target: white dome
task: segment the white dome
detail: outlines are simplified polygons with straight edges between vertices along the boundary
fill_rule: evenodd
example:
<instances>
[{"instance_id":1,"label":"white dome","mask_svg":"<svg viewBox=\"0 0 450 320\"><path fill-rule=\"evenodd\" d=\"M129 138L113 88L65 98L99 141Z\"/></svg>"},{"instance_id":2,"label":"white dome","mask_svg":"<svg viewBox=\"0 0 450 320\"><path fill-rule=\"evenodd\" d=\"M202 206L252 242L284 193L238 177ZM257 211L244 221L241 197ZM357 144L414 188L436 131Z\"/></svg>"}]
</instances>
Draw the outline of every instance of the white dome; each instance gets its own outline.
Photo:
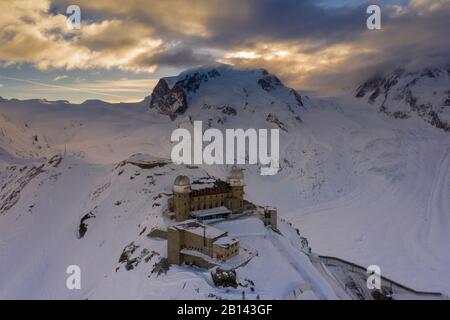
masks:
<instances>
[{"instance_id":1,"label":"white dome","mask_svg":"<svg viewBox=\"0 0 450 320\"><path fill-rule=\"evenodd\" d=\"M180 175L179 177L178 175L174 182L174 185L177 186L188 186L190 185L190 181L188 177L186 176Z\"/></svg>"}]
</instances>

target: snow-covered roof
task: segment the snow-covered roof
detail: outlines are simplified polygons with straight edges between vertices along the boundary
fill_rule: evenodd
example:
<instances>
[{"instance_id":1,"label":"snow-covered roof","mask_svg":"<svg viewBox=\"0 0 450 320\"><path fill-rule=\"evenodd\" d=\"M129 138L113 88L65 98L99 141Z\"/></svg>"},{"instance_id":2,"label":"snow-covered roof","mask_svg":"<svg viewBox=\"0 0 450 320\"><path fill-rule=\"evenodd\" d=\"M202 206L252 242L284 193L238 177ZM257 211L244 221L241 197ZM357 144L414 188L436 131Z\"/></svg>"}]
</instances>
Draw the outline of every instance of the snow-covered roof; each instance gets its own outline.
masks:
<instances>
[{"instance_id":1,"label":"snow-covered roof","mask_svg":"<svg viewBox=\"0 0 450 320\"><path fill-rule=\"evenodd\" d=\"M192 211L190 213L191 216L197 218L215 215L224 214L231 214L231 210L230 210L224 206L220 206L215 208L207 209Z\"/></svg>"},{"instance_id":2,"label":"snow-covered roof","mask_svg":"<svg viewBox=\"0 0 450 320\"><path fill-rule=\"evenodd\" d=\"M225 237L221 237L214 242L214 244L223 247L227 247L234 244L239 242L237 239L229 236L223 236Z\"/></svg>"},{"instance_id":3,"label":"snow-covered roof","mask_svg":"<svg viewBox=\"0 0 450 320\"><path fill-rule=\"evenodd\" d=\"M192 190L198 190L209 189L217 187L225 187L229 185L225 182L219 179L211 178L199 178L201 179L193 180L191 186Z\"/></svg>"},{"instance_id":4,"label":"snow-covered roof","mask_svg":"<svg viewBox=\"0 0 450 320\"><path fill-rule=\"evenodd\" d=\"M174 228L195 234L201 236L206 236L206 238L213 239L227 234L228 233L224 231L214 227L202 224L194 220L189 220L182 223L172 226L172 228Z\"/></svg>"},{"instance_id":5,"label":"snow-covered roof","mask_svg":"<svg viewBox=\"0 0 450 320\"><path fill-rule=\"evenodd\" d=\"M200 190L209 188L213 188L215 186L214 183L195 183L197 184L192 184L191 187L192 190Z\"/></svg>"},{"instance_id":6,"label":"snow-covered roof","mask_svg":"<svg viewBox=\"0 0 450 320\"><path fill-rule=\"evenodd\" d=\"M198 257L203 259L208 262L215 264L219 263L218 262L218 261L207 255L202 253L202 252L196 250L188 249L185 248L185 249L180 250L180 253L183 254Z\"/></svg>"}]
</instances>

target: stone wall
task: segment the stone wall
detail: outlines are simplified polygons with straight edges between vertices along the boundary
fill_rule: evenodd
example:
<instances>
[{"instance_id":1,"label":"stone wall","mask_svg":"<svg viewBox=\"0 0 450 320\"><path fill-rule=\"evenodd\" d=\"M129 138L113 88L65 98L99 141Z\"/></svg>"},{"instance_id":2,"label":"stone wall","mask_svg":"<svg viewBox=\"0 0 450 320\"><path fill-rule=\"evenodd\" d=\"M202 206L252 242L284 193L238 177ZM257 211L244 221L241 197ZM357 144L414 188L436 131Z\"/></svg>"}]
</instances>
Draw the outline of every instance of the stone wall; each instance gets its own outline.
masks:
<instances>
[{"instance_id":1,"label":"stone wall","mask_svg":"<svg viewBox=\"0 0 450 320\"><path fill-rule=\"evenodd\" d=\"M169 211L171 208L176 212L176 221L183 221L189 219L189 213L192 211L208 209L224 206L230 209L234 214L243 210L244 202L243 198L244 194L243 187L231 187L230 189L224 188L217 189L217 188L193 191L187 194L181 193L174 193L173 198L169 200ZM226 191L222 193L217 191Z\"/></svg>"},{"instance_id":2,"label":"stone wall","mask_svg":"<svg viewBox=\"0 0 450 320\"><path fill-rule=\"evenodd\" d=\"M213 245L213 256L214 258L222 260L226 260L230 258L239 254L239 242L237 242L232 245L228 247L218 246L220 245Z\"/></svg>"},{"instance_id":3,"label":"stone wall","mask_svg":"<svg viewBox=\"0 0 450 320\"><path fill-rule=\"evenodd\" d=\"M175 229L176 228L169 228L167 232L167 246L169 263L174 264L180 264L184 262L183 255L179 252L183 249L194 250L202 253L208 256L213 257L214 253L213 243L219 238L205 238L201 235L187 231Z\"/></svg>"},{"instance_id":4,"label":"stone wall","mask_svg":"<svg viewBox=\"0 0 450 320\"><path fill-rule=\"evenodd\" d=\"M216 239L203 238L205 237L189 232L183 232L184 234L184 240L182 246L187 249L191 249L195 250L212 257L213 247L213 243Z\"/></svg>"},{"instance_id":5,"label":"stone wall","mask_svg":"<svg viewBox=\"0 0 450 320\"><path fill-rule=\"evenodd\" d=\"M181 264L182 262L180 251L182 248L183 237L183 233L175 229L169 228L167 232L167 243L168 257L169 263L174 264Z\"/></svg>"}]
</instances>

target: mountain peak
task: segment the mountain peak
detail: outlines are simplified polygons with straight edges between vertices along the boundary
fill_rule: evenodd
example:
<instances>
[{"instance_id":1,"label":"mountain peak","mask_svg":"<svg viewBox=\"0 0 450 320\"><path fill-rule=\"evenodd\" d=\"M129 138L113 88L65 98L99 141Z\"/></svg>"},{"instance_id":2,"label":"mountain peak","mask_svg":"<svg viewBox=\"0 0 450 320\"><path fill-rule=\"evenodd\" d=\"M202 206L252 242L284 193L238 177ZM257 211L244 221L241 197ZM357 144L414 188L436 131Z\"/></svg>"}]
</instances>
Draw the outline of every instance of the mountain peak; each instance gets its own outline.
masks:
<instances>
[{"instance_id":1,"label":"mountain peak","mask_svg":"<svg viewBox=\"0 0 450 320\"><path fill-rule=\"evenodd\" d=\"M155 88L151 96L150 108L155 109L159 112L169 116L173 119L189 110L195 113L199 110L211 109L220 110L223 114L224 110L234 110L230 113L235 115L240 110L246 110L250 112L257 110L261 111L270 107L272 113L278 111L274 108L285 108L292 113L296 113L295 109L303 106L302 97L294 90L285 86L278 77L263 69L257 69L237 68L233 66L224 64L214 64L186 70L177 76L161 78ZM222 118L217 120L223 122ZM267 112L266 117L271 112Z\"/></svg>"},{"instance_id":2,"label":"mountain peak","mask_svg":"<svg viewBox=\"0 0 450 320\"><path fill-rule=\"evenodd\" d=\"M381 112L393 117L403 119L409 118L412 116L418 116L425 121L436 127L450 132L450 69L432 67L428 67L417 71L406 71L403 69L397 69L390 73L384 74L375 74L357 87L355 94L355 98L365 98L369 103L378 107Z\"/></svg>"}]
</instances>

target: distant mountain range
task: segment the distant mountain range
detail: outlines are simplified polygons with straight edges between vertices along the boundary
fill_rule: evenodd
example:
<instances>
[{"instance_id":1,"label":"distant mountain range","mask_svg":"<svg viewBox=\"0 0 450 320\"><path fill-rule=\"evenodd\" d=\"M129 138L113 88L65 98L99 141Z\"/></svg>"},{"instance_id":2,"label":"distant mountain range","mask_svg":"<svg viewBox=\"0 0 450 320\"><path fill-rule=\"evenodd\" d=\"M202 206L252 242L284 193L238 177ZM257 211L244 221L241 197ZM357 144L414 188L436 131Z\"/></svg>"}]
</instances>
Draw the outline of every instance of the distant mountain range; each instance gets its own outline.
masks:
<instances>
[{"instance_id":1,"label":"distant mountain range","mask_svg":"<svg viewBox=\"0 0 450 320\"><path fill-rule=\"evenodd\" d=\"M379 108L380 111L393 117L403 119L411 117L413 115L417 115L425 121L436 127L450 132L450 69L427 68L418 72L407 72L402 69L396 70L390 74L384 75L376 75L371 77L357 88L355 97L365 99L371 104Z\"/></svg>"}]
</instances>

